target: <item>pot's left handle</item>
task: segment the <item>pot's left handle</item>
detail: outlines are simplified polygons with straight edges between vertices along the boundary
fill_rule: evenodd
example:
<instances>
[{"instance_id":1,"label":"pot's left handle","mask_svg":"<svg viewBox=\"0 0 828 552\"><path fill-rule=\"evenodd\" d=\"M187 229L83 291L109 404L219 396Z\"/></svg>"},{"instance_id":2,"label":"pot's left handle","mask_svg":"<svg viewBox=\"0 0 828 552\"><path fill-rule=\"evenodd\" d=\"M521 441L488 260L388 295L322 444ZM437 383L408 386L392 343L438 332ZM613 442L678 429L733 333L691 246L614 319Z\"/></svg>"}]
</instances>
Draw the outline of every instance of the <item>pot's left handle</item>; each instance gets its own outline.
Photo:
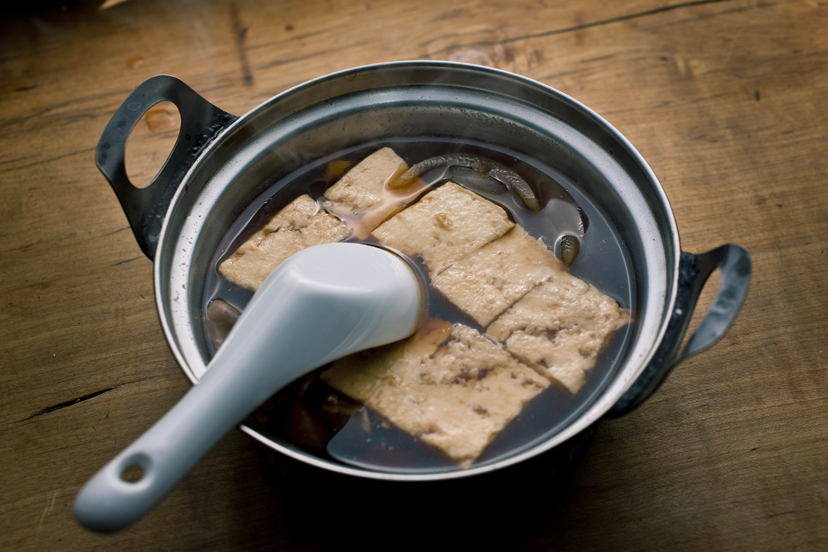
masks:
<instances>
[{"instance_id":1,"label":"pot's left handle","mask_svg":"<svg viewBox=\"0 0 828 552\"><path fill-rule=\"evenodd\" d=\"M142 250L150 259L154 258L161 226L172 198L181 181L203 149L237 118L214 106L177 78L167 75L159 75L149 79L137 87L117 110L105 129L96 149L96 164L112 186L124 210L134 234ZM165 164L149 185L144 188L135 187L127 176L125 164L125 152L127 140L134 127L151 107L162 101L170 101L178 108L181 118L181 125L178 138Z\"/></svg>"},{"instance_id":2,"label":"pot's left handle","mask_svg":"<svg viewBox=\"0 0 828 552\"><path fill-rule=\"evenodd\" d=\"M653 358L643 372L630 388L607 413L607 417L616 417L626 414L639 405L657 389L672 369L683 360L707 349L720 340L731 326L747 295L752 269L749 253L742 247L735 244L727 244L709 252L698 255L682 252L679 265L679 278L676 302L665 334ZM722 269L718 292L710 309L682 350L681 345L703 287L711 274L717 268Z\"/></svg>"}]
</instances>

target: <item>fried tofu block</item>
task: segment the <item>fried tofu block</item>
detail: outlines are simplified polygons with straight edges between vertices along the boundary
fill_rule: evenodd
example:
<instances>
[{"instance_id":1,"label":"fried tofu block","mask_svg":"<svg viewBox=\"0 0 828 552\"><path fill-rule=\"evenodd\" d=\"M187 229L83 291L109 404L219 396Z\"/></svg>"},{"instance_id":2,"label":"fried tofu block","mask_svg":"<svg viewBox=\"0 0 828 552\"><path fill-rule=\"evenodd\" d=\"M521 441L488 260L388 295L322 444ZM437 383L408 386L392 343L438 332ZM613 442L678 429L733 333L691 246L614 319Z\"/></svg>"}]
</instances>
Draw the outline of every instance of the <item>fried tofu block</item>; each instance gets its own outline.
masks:
<instances>
[{"instance_id":1,"label":"fried tofu block","mask_svg":"<svg viewBox=\"0 0 828 552\"><path fill-rule=\"evenodd\" d=\"M322 206L342 219L356 238L364 240L381 223L418 198L427 188L426 184L420 180L403 189L392 189L387 185L408 169L408 165L391 149L386 147L379 150L366 158L343 176L339 181L325 192L326 199L322 201Z\"/></svg>"},{"instance_id":2,"label":"fried tofu block","mask_svg":"<svg viewBox=\"0 0 828 552\"><path fill-rule=\"evenodd\" d=\"M629 322L629 312L619 307L615 301L588 284L564 271L556 273L546 282L535 288L491 324L485 335L503 344L508 351L527 365L560 381L575 394L585 382L587 372L594 367L599 352L608 341L614 332Z\"/></svg>"},{"instance_id":3,"label":"fried tofu block","mask_svg":"<svg viewBox=\"0 0 828 552\"><path fill-rule=\"evenodd\" d=\"M296 253L311 246L339 242L349 237L349 230L342 222L319 208L316 202L307 195L302 195L273 216L262 229L255 233L219 266L219 273L233 283L255 292L270 274L286 259Z\"/></svg>"},{"instance_id":4,"label":"fried tofu block","mask_svg":"<svg viewBox=\"0 0 828 552\"><path fill-rule=\"evenodd\" d=\"M392 367L404 357L413 358L432 354L448 337L452 329L451 323L437 319L433 319L428 322L410 339L356 353L335 361L331 367L320 375L321 379L330 386L356 400L365 403L382 383L383 378L388 374Z\"/></svg>"},{"instance_id":5,"label":"fried tofu block","mask_svg":"<svg viewBox=\"0 0 828 552\"><path fill-rule=\"evenodd\" d=\"M431 284L457 306L472 317L481 326L486 327L499 315L535 287L564 269L563 265L543 243L530 236L519 225L515 228L460 260L434 278Z\"/></svg>"},{"instance_id":6,"label":"fried tofu block","mask_svg":"<svg viewBox=\"0 0 828 552\"><path fill-rule=\"evenodd\" d=\"M405 350L405 345L398 343L391 344L362 351L335 361L332 366L320 375L320 379L333 388L362 403L366 403L371 396L382 383L382 380L393 366L403 358Z\"/></svg>"},{"instance_id":7,"label":"fried tofu block","mask_svg":"<svg viewBox=\"0 0 828 552\"><path fill-rule=\"evenodd\" d=\"M381 202L386 185L408 170L408 165L391 148L385 147L371 154L351 169L335 184L326 190L324 196L331 201L324 206L336 214L351 214L357 212L366 212Z\"/></svg>"},{"instance_id":8,"label":"fried tofu block","mask_svg":"<svg viewBox=\"0 0 828 552\"><path fill-rule=\"evenodd\" d=\"M397 347L405 348L391 363L388 356L380 355L377 366L366 365L361 369L375 377L384 372L380 382L370 382L361 395L370 395L365 403L397 426L440 450L464 466L469 466L504 427L520 413L526 403L550 385L550 381L517 361L499 346L467 326L455 325L445 340L445 328L439 328L435 334L425 334L426 344ZM344 373L336 380L329 377L325 381L339 384L340 391L348 388L353 392L360 384L350 387L343 383ZM327 373L338 367L334 365Z\"/></svg>"},{"instance_id":9,"label":"fried tofu block","mask_svg":"<svg viewBox=\"0 0 828 552\"><path fill-rule=\"evenodd\" d=\"M461 464L468 465L477 458L506 424L519 414L525 403L549 386L549 381L517 361L497 345L467 326L457 325L452 330L449 340L432 355L405 359L394 367L385 384L379 387L367 404L398 426L441 450Z\"/></svg>"},{"instance_id":10,"label":"fried tofu block","mask_svg":"<svg viewBox=\"0 0 828 552\"><path fill-rule=\"evenodd\" d=\"M479 248L504 234L514 226L503 209L491 202L449 181L435 190L428 193L417 203L398 213L374 230L373 235L382 243L407 255L421 257L427 265L432 277Z\"/></svg>"}]
</instances>

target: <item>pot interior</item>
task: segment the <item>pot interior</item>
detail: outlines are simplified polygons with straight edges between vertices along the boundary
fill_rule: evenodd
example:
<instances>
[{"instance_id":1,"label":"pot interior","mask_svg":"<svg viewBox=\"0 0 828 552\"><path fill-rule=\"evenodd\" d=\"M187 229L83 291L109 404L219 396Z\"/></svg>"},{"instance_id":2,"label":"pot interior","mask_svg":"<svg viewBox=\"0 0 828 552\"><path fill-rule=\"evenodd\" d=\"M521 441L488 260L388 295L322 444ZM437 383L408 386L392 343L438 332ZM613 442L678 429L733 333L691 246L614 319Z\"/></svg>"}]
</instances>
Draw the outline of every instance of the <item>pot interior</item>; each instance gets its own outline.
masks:
<instances>
[{"instance_id":1,"label":"pot interior","mask_svg":"<svg viewBox=\"0 0 828 552\"><path fill-rule=\"evenodd\" d=\"M382 474L370 468L352 468L308 453L273 435L252 419L243 429L268 446L305 462L338 471L372 477L413 478L454 477L520 461L555 446L593 424L617 400L643 370L663 333L672 299L679 246L675 224L667 199L651 170L630 144L600 117L572 99L538 83L500 71L457 64L412 62L360 68L318 79L269 100L234 123L196 161L170 207L156 255L156 294L160 316L172 349L186 374L194 382L203 374L212 350L205 336L202 309L211 262L234 222L265 193L277 192L274 201L286 204L296 196L278 193L280 185L288 185L293 174L314 163L322 163L336 153L376 145L391 145L426 140L464 145L483 144L492 150L525 156L550 168L589 197L614 225L626 249L630 272L635 274L631 307L633 318L629 343L611 372L593 387L590 398L566 422L552 427L515 452L468 470L445 469L420 473ZM598 277L611 281L613 267L604 267Z\"/></svg>"}]
</instances>

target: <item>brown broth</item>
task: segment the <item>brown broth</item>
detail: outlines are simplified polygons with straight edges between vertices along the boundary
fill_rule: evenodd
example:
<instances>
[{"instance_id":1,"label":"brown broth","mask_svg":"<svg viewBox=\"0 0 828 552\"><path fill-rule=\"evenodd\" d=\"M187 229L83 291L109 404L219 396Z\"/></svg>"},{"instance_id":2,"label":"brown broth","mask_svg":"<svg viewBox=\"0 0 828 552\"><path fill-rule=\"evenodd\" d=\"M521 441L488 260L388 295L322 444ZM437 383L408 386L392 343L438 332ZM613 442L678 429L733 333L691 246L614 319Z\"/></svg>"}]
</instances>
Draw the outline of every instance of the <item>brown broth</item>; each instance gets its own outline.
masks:
<instances>
[{"instance_id":1,"label":"brown broth","mask_svg":"<svg viewBox=\"0 0 828 552\"><path fill-rule=\"evenodd\" d=\"M561 223L565 201L574 201L582 213L586 230L578 256L570 268L571 274L591 284L634 314L636 307L636 281L629 252L619 232L607 213L572 180L540 161L507 150L470 141L431 138L379 141L342 151L320 159L274 183L236 219L217 248L206 277L202 306L205 314L211 301L221 300L241 311L253 295L220 276L216 267L281 208L305 192L317 200L333 182L326 174L329 161L348 161L351 167L378 149L387 145L411 165L435 155L458 152L475 154L501 162L521 174L545 206L539 214L528 210L515 194L482 195L505 209L511 218L531 235L542 239L560 257L560 238L564 233L579 234L581 230ZM266 436L324 458L340 460L369 469L409 473L424 473L460 469L447 457L322 383L318 376L324 367L285 388L259 408L248 423ZM473 465L490 463L520 452L550 437L586 409L607 384L615 369L621 364L632 332L631 323L617 332L601 353L584 386L574 395L554 384L529 402L518 417L510 422ZM428 317L461 323L486 333L479 325L429 286ZM429 283L427 272L419 259L407 259L425 283ZM216 328L205 323L205 337L214 355ZM437 169L422 176L429 183L447 176ZM327 454L327 445L335 437L336 459Z\"/></svg>"}]
</instances>

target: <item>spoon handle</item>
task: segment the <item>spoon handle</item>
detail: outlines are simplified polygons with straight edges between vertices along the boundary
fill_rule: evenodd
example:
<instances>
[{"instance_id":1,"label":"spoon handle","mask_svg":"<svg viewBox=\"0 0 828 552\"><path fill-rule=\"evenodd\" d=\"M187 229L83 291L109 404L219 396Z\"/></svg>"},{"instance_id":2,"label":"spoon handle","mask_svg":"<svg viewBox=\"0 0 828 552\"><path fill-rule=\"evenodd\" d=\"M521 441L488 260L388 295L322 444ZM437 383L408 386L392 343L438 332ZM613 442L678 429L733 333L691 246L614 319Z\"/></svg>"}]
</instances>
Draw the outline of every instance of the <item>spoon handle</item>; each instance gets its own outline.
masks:
<instances>
[{"instance_id":1,"label":"spoon handle","mask_svg":"<svg viewBox=\"0 0 828 552\"><path fill-rule=\"evenodd\" d=\"M164 497L175 485L225 434L248 415L251 403L244 405L241 398L250 391L231 378L208 378L211 374L209 370L200 382L191 388L185 396L154 425L93 476L82 489L75 502L74 509L76 518L86 527L102 531L114 531L127 526L142 516ZM127 468L139 466L143 472L137 482L123 480L122 475Z\"/></svg>"},{"instance_id":2,"label":"spoon handle","mask_svg":"<svg viewBox=\"0 0 828 552\"><path fill-rule=\"evenodd\" d=\"M76 518L87 527L102 531L118 530L137 520L166 495L174 486L222 437L274 393L295 379L333 360L354 352L399 340L411 335L417 326L423 301L419 284L414 273L401 259L383 250L359 244L333 244L309 249L295 255L269 277L245 310L210 364L203 378L158 422L93 476L77 496L74 508ZM131 466L139 466L144 472L136 482L125 481L121 475Z\"/></svg>"}]
</instances>

